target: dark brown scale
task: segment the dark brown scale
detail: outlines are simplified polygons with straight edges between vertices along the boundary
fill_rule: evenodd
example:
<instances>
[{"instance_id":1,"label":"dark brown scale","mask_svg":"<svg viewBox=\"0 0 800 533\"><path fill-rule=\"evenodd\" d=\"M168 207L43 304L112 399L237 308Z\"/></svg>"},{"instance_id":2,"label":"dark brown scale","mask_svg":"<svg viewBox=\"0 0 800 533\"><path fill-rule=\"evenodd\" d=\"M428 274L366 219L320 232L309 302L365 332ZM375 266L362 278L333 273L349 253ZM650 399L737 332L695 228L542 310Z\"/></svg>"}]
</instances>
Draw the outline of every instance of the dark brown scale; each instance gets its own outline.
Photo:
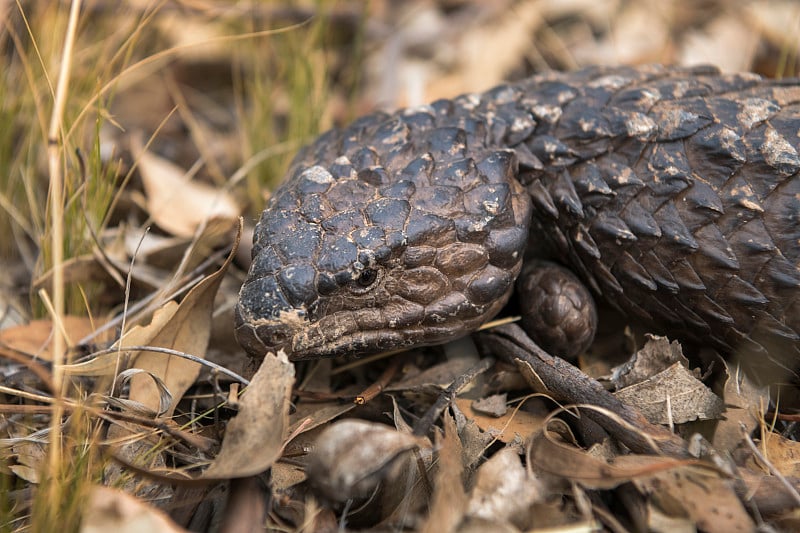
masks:
<instances>
[{"instance_id":1,"label":"dark brown scale","mask_svg":"<svg viewBox=\"0 0 800 533\"><path fill-rule=\"evenodd\" d=\"M241 292L237 313L237 337L254 356L281 347L298 359L436 343L468 333L497 312L508 298L525 256L546 253L571 269L599 297L660 333L714 347L728 355L740 355L755 367L770 360L794 371L800 356L800 81L766 81L753 74L726 75L712 68L650 67L589 68L571 73L547 73L477 95L465 95L411 110L369 115L343 129L330 131L300 152L256 229L253 266Z\"/></svg>"},{"instance_id":2,"label":"dark brown scale","mask_svg":"<svg viewBox=\"0 0 800 533\"><path fill-rule=\"evenodd\" d=\"M539 260L535 260L528 263L519 278L516 287L522 318L522 325L534 341L551 354L573 361L591 345L597 328L598 317L592 296L581 282L568 270L557 264Z\"/></svg>"}]
</instances>

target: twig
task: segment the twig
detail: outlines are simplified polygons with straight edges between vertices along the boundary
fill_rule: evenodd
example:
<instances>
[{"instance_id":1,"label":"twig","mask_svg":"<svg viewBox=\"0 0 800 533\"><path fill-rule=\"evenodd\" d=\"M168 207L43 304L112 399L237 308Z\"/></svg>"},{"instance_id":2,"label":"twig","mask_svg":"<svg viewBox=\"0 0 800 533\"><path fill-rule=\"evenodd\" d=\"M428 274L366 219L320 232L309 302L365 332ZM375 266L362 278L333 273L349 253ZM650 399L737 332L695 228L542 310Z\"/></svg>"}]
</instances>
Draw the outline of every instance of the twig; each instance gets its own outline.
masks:
<instances>
[{"instance_id":1,"label":"twig","mask_svg":"<svg viewBox=\"0 0 800 533\"><path fill-rule=\"evenodd\" d=\"M134 264L142 244L149 233L150 229L148 225L143 233L131 257L130 264L126 278L123 309L122 314L122 319L119 336L120 341L117 345L117 357L110 391L114 391L116 386L117 377L119 373L122 358L121 341L126 332L126 322L128 315L128 308L130 300L130 294L133 275Z\"/></svg>"},{"instance_id":2,"label":"twig","mask_svg":"<svg viewBox=\"0 0 800 533\"><path fill-rule=\"evenodd\" d=\"M42 383L46 389L52 392L54 388L50 372L47 365L36 359L31 355L6 345L0 344L0 358L11 360L24 366L34 374Z\"/></svg>"},{"instance_id":3,"label":"twig","mask_svg":"<svg viewBox=\"0 0 800 533\"><path fill-rule=\"evenodd\" d=\"M249 380L226 368L213 362L191 354L164 347L141 345L135 346L126 346L121 349L115 346L107 349L101 350L91 355L95 358L104 355L119 352L125 352L144 351L156 353L161 353L185 359L210 368L246 386L250 384ZM74 367L68 370L71 373L80 374L79 370ZM115 375L118 370L118 366L115 371ZM90 358L87 362L92 361Z\"/></svg>"},{"instance_id":4,"label":"twig","mask_svg":"<svg viewBox=\"0 0 800 533\"><path fill-rule=\"evenodd\" d=\"M740 423L743 439L746 444L757 460L767 467L771 475L778 479L787 493L794 501L795 505L800 506L800 493L797 488L793 486L781 472L767 459L765 455L761 453L743 424Z\"/></svg>"},{"instance_id":5,"label":"twig","mask_svg":"<svg viewBox=\"0 0 800 533\"><path fill-rule=\"evenodd\" d=\"M677 457L690 457L686 444L682 439L662 427L652 424L636 409L622 402L605 389L602 385L565 360L550 355L534 343L519 326L513 324L497 328L481 336L492 341L486 343L492 354L506 359L518 366L520 362L529 365L546 390L542 391L552 396L555 400L571 404L591 404L616 414L625 424L603 415L596 410L581 410L586 416L597 423L631 450L638 453L649 453L658 452ZM658 449L654 450L651 443L656 443ZM631 431L631 427L638 428L639 432Z\"/></svg>"},{"instance_id":6,"label":"twig","mask_svg":"<svg viewBox=\"0 0 800 533\"><path fill-rule=\"evenodd\" d=\"M402 358L398 357L391 360L389 364L377 380L366 389L355 397L354 402L358 405L363 405L370 401L380 394L393 378L401 366Z\"/></svg>"},{"instance_id":7,"label":"twig","mask_svg":"<svg viewBox=\"0 0 800 533\"><path fill-rule=\"evenodd\" d=\"M437 400L414 425L413 434L418 436L422 436L426 435L438 417L453 400L463 387L472 381L479 375L491 368L495 362L494 357L485 357L457 378L442 392Z\"/></svg>"}]
</instances>

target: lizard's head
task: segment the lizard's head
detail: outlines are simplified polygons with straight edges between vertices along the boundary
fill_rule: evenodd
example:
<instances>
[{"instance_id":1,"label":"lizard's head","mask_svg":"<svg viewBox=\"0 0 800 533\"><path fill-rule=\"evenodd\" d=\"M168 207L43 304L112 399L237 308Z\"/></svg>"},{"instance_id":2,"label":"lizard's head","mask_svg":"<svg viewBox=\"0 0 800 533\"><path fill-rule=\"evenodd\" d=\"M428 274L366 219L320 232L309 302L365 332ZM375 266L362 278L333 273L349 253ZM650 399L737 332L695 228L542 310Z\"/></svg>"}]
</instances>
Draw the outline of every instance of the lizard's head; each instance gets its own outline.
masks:
<instances>
[{"instance_id":1,"label":"lizard's head","mask_svg":"<svg viewBox=\"0 0 800 533\"><path fill-rule=\"evenodd\" d=\"M466 334L497 313L507 300L520 269L528 231L530 199L513 177L517 162L511 152L487 152L482 160L462 159L459 169L438 167L429 153L416 158L391 177L386 169L375 166L359 171L343 156L327 168L316 166L296 169L289 181L279 189L255 229L253 263L241 289L236 312L236 339L254 357L282 349L294 360L349 354L364 354L413 345L436 344Z\"/></svg>"}]
</instances>

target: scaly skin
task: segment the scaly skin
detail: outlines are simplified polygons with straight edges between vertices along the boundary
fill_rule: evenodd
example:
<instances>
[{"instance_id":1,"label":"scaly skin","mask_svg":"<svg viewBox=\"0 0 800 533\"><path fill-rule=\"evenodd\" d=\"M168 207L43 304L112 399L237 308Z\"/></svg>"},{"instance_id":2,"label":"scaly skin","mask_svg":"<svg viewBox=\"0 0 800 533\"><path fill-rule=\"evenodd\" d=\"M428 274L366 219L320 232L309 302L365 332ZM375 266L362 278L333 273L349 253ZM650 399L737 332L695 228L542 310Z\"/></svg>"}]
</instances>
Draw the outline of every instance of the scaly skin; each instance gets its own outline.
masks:
<instances>
[{"instance_id":1,"label":"scaly skin","mask_svg":"<svg viewBox=\"0 0 800 533\"><path fill-rule=\"evenodd\" d=\"M591 68L571 73L549 73L490 90L392 114L376 113L327 133L300 152L255 229L253 261L236 310L236 334L243 347L255 357L282 348L294 359L365 353L413 345L436 344L468 333L490 318L507 302L528 248L529 255L545 252L570 267L594 292L631 317L675 339L703 342L729 355L742 355L751 361L770 359L792 369L800 359L800 80L768 81L752 74L724 75L709 67L675 68L655 67Z\"/></svg>"}]
</instances>

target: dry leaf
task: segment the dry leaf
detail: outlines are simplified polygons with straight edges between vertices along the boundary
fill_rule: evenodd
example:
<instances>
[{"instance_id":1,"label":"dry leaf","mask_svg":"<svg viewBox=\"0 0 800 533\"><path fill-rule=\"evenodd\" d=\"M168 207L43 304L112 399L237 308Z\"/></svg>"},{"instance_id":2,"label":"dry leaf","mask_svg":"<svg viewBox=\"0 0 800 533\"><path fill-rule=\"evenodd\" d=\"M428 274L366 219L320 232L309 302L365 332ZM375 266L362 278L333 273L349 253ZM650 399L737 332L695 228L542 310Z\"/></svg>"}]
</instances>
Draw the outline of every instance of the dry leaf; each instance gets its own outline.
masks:
<instances>
[{"instance_id":1,"label":"dry leaf","mask_svg":"<svg viewBox=\"0 0 800 533\"><path fill-rule=\"evenodd\" d=\"M781 475L788 477L800 477L800 443L788 439L777 433L768 433L761 444L762 453ZM758 465L756 469L763 468L763 465ZM750 460L758 460L753 458Z\"/></svg>"},{"instance_id":2,"label":"dry leaf","mask_svg":"<svg viewBox=\"0 0 800 533\"><path fill-rule=\"evenodd\" d=\"M732 368L727 361L722 360L727 378L723 390L723 401L725 405L725 415L717 424L711 440L713 447L720 452L733 451L741 442L745 433L750 434L760 423L762 417L758 414L769 405L769 386L758 386L747 374L736 368Z\"/></svg>"},{"instance_id":3,"label":"dry leaf","mask_svg":"<svg viewBox=\"0 0 800 533\"><path fill-rule=\"evenodd\" d=\"M639 490L649 495L651 504L656 506L664 515L681 517L688 515L700 530L710 533L755 532L755 525L732 488L730 480L721 478L719 474L705 468L686 466L656 473L646 478L638 477L632 480Z\"/></svg>"},{"instance_id":4,"label":"dry leaf","mask_svg":"<svg viewBox=\"0 0 800 533\"><path fill-rule=\"evenodd\" d=\"M126 424L122 425L114 424L109 427L106 438L109 443L120 443L112 448L114 456L147 471L156 471L165 469L167 465L165 454L161 452L157 439L138 428ZM149 501L168 500L174 496L174 491L173 487L131 472L129 468L117 461L110 461L104 469L103 478L105 485L117 488L132 496Z\"/></svg>"},{"instance_id":5,"label":"dry leaf","mask_svg":"<svg viewBox=\"0 0 800 533\"><path fill-rule=\"evenodd\" d=\"M132 399L106 395L100 395L111 407L119 409L134 415L152 418L160 417L164 415L172 404L172 396L164 382L156 375L144 370L137 368L131 368L121 371L117 376L117 389L124 389L126 384L137 374L149 379L155 387L159 395L159 407L155 412L150 407Z\"/></svg>"},{"instance_id":6,"label":"dry leaf","mask_svg":"<svg viewBox=\"0 0 800 533\"><path fill-rule=\"evenodd\" d=\"M701 29L690 32L682 41L679 62L684 65L699 64L712 64L727 72L746 72L753 63L758 47L760 36L752 30L737 10L735 13L719 16Z\"/></svg>"},{"instance_id":7,"label":"dry leaf","mask_svg":"<svg viewBox=\"0 0 800 533\"><path fill-rule=\"evenodd\" d=\"M127 227L121 237L123 243L119 247L118 256L112 260L119 269L126 272L131 268L130 258L136 256L136 261L131 272L133 279L148 283L158 282L155 286L160 288L164 283L165 272L173 269L176 264L181 263L184 271L192 269L211 255L215 249L224 248L231 242L238 225L238 218L221 218L217 217L208 220L199 235L193 232L191 240L186 237L177 237L160 235L145 228ZM189 251L190 256L186 258L188 245L192 245Z\"/></svg>"},{"instance_id":8,"label":"dry leaf","mask_svg":"<svg viewBox=\"0 0 800 533\"><path fill-rule=\"evenodd\" d=\"M444 430L444 436L438 444L438 458L433 497L430 506L429 516L420 530L424 533L438 533L455 531L467 510L467 497L464 491L462 477L464 469L462 461L462 447L454 419L447 413L443 416Z\"/></svg>"},{"instance_id":9,"label":"dry leaf","mask_svg":"<svg viewBox=\"0 0 800 533\"><path fill-rule=\"evenodd\" d=\"M741 6L744 18L757 29L757 32L763 34L778 49L783 51L789 56L797 56L800 49L798 38L800 34L800 4L793 0L763 0L748 3Z\"/></svg>"},{"instance_id":10,"label":"dry leaf","mask_svg":"<svg viewBox=\"0 0 800 533\"><path fill-rule=\"evenodd\" d=\"M611 380L618 390L641 382L670 367L675 363L681 363L688 368L689 360L683 355L681 345L676 341L670 342L668 338L661 336L647 335L647 341L643 347L630 357L628 361L613 369Z\"/></svg>"},{"instance_id":11,"label":"dry leaf","mask_svg":"<svg viewBox=\"0 0 800 533\"><path fill-rule=\"evenodd\" d=\"M510 448L505 448L493 456L478 469L474 486L471 491L468 510L470 516L500 523L510 522L524 529L529 518L531 505L543 500L546 494L545 488L540 481L530 475L523 465L517 452Z\"/></svg>"},{"instance_id":12,"label":"dry leaf","mask_svg":"<svg viewBox=\"0 0 800 533\"><path fill-rule=\"evenodd\" d=\"M184 61L193 61L202 63L223 60L227 59L231 43L221 38L225 35L223 25L208 24L206 21L178 12L176 13L169 13L162 17L158 17L156 21L163 35L168 37L172 46L180 48L181 56Z\"/></svg>"},{"instance_id":13,"label":"dry leaf","mask_svg":"<svg viewBox=\"0 0 800 533\"><path fill-rule=\"evenodd\" d=\"M642 382L617 391L613 394L623 402L636 407L652 424L678 424L699 419L714 419L719 417L725 409L722 400L680 363L675 363L669 368Z\"/></svg>"},{"instance_id":14,"label":"dry leaf","mask_svg":"<svg viewBox=\"0 0 800 533\"><path fill-rule=\"evenodd\" d=\"M418 528L419 524L412 516L418 516L428 509L431 495L427 487L423 482L423 476L420 472L420 467L425 470L424 477L427 478L435 459L434 452L429 439L423 438L424 445L413 454L405 454L396 461L390 483L385 483L379 495L384 522L395 524L397 529L407 528ZM411 434L413 429L405 420L396 399L392 398L393 407L392 419L397 430L402 433Z\"/></svg>"},{"instance_id":15,"label":"dry leaf","mask_svg":"<svg viewBox=\"0 0 800 533\"><path fill-rule=\"evenodd\" d=\"M458 48L452 55L457 59L457 64L446 72L431 73L431 78L426 91L425 102L467 91L479 91L504 82L518 64L514 58L524 57L533 47L532 36L538 27L545 23L542 13L542 5L538 2L522 2L514 5L513 9L497 9L491 23L476 24L468 31L458 31L460 37L456 43ZM451 27L452 21L444 20L444 28ZM476 8L485 4L475 3Z\"/></svg>"},{"instance_id":16,"label":"dry leaf","mask_svg":"<svg viewBox=\"0 0 800 533\"><path fill-rule=\"evenodd\" d=\"M486 416L474 410L471 400L456 398L455 405L479 426L482 430L491 434L502 442L507 443L513 442L517 436L524 439L542 428L545 421L543 417L523 410L514 409L508 412L502 417Z\"/></svg>"},{"instance_id":17,"label":"dry leaf","mask_svg":"<svg viewBox=\"0 0 800 533\"><path fill-rule=\"evenodd\" d=\"M661 511L657 506L649 502L645 503L646 513L646 521L649 531L656 533L697 533L697 528L695 523L687 516L670 516Z\"/></svg>"},{"instance_id":18,"label":"dry leaf","mask_svg":"<svg viewBox=\"0 0 800 533\"><path fill-rule=\"evenodd\" d=\"M507 399L507 393L493 395L472 402L471 407L473 411L481 414L498 418L503 416L508 412Z\"/></svg>"},{"instance_id":19,"label":"dry leaf","mask_svg":"<svg viewBox=\"0 0 800 533\"><path fill-rule=\"evenodd\" d=\"M206 479L225 479L255 475L268 469L280 456L288 434L290 397L295 374L294 367L281 350L277 355L267 354L239 403L239 411L236 417L228 423L221 450L215 460L202 476Z\"/></svg>"},{"instance_id":20,"label":"dry leaf","mask_svg":"<svg viewBox=\"0 0 800 533\"><path fill-rule=\"evenodd\" d=\"M629 405L636 406L652 424L678 424L699 419L714 419L719 417L724 410L723 401L688 370L688 361L683 354L680 344L661 336L649 336L645 346L631 357L629 361L614 369L612 380L619 390L613 395Z\"/></svg>"},{"instance_id":21,"label":"dry leaf","mask_svg":"<svg viewBox=\"0 0 800 533\"><path fill-rule=\"evenodd\" d=\"M40 474L44 471L43 467L48 455L42 443L21 440L11 446L11 454L7 456L9 460L13 460L15 464L9 464L9 469L20 478L33 483L39 483L40 479Z\"/></svg>"},{"instance_id":22,"label":"dry leaf","mask_svg":"<svg viewBox=\"0 0 800 533\"><path fill-rule=\"evenodd\" d=\"M662 59L665 44L669 38L670 32L668 15L654 8L659 3L641 2L625 2L618 5L619 9L610 9L608 13L608 30L601 39L582 39L572 47L572 52L580 64L638 64L650 62L657 62ZM614 2L606 2L606 5L614 6Z\"/></svg>"},{"instance_id":23,"label":"dry leaf","mask_svg":"<svg viewBox=\"0 0 800 533\"><path fill-rule=\"evenodd\" d=\"M0 332L0 344L25 353L30 354L49 361L52 357L52 351L50 347L52 336L53 323L49 320L35 320L26 324L5 329ZM70 345L87 336L95 330L98 324L85 317L69 316L64 316L61 321Z\"/></svg>"},{"instance_id":24,"label":"dry leaf","mask_svg":"<svg viewBox=\"0 0 800 533\"><path fill-rule=\"evenodd\" d=\"M110 375L124 368L123 362L124 358L124 354L118 352L108 353L97 356L81 363L65 365L61 368L66 375L74 375L90 377L97 377L106 375Z\"/></svg>"},{"instance_id":25,"label":"dry leaf","mask_svg":"<svg viewBox=\"0 0 800 533\"><path fill-rule=\"evenodd\" d=\"M149 326L136 326L123 337L120 344L123 351L126 346L140 346L149 345L168 348L200 357L204 356L210 336L213 302L220 284L235 253L241 234L241 229L236 235L232 251L219 269L202 280L192 288L180 304L170 301L155 313ZM185 392L194 382L200 371L198 363L174 356L154 352L141 351L132 353L130 366L142 369L160 377L172 395L172 403L164 416L170 416ZM160 394L150 379L143 376L133 376L129 397L155 410L159 408Z\"/></svg>"},{"instance_id":26,"label":"dry leaf","mask_svg":"<svg viewBox=\"0 0 800 533\"><path fill-rule=\"evenodd\" d=\"M154 507L147 505L141 500L118 490L106 487L99 486L92 489L83 512L83 516L80 533L105 533L111 531L118 533L150 533L154 532L173 533L188 533L184 529L178 526L162 511Z\"/></svg>"},{"instance_id":27,"label":"dry leaf","mask_svg":"<svg viewBox=\"0 0 800 533\"><path fill-rule=\"evenodd\" d=\"M456 404L452 406L462 444L462 452L464 465L467 469L471 469L485 459L486 451L490 445L494 443L497 438L496 435L497 431L490 430L486 431L482 430L475 420L467 418L460 410ZM517 437L512 439L510 445L519 445L523 442L521 438ZM518 446L521 450L523 446Z\"/></svg>"},{"instance_id":28,"label":"dry leaf","mask_svg":"<svg viewBox=\"0 0 800 533\"><path fill-rule=\"evenodd\" d=\"M241 210L230 194L224 191L196 181L192 181L185 171L173 163L143 149L140 141L133 138L131 150L137 161L147 197L147 209L152 218L162 229L176 236L191 237L203 223L214 218L236 219L240 214Z\"/></svg>"},{"instance_id":29,"label":"dry leaf","mask_svg":"<svg viewBox=\"0 0 800 533\"><path fill-rule=\"evenodd\" d=\"M330 402L319 402L321 403L307 402L298 404L297 408L290 418L290 426L289 433L293 434L302 426L302 433L307 432L336 418L346 413L356 407L356 404L352 402L345 403L337 401Z\"/></svg>"},{"instance_id":30,"label":"dry leaf","mask_svg":"<svg viewBox=\"0 0 800 533\"><path fill-rule=\"evenodd\" d=\"M799 506L796 490L791 490L784 483L788 481L794 488L800 486L800 480L796 478L781 478L764 473L762 467L755 471L749 468L741 468L736 472L739 476L736 481L742 481L741 489L746 491L745 505L755 505L762 516L777 516L782 515L782 520L792 520L796 524L800 525L800 517L797 512ZM778 528L778 531L800 531L800 527Z\"/></svg>"},{"instance_id":31,"label":"dry leaf","mask_svg":"<svg viewBox=\"0 0 800 533\"><path fill-rule=\"evenodd\" d=\"M490 531L493 533L519 533L520 530L505 521L493 521L472 517L467 517L458 528L458 533L484 533ZM567 530L570 533L583 533L581 530L571 527ZM586 532L589 533L594 533L597 529L593 529Z\"/></svg>"},{"instance_id":32,"label":"dry leaf","mask_svg":"<svg viewBox=\"0 0 800 533\"><path fill-rule=\"evenodd\" d=\"M403 416L403 413L397 400L394 396L391 396L391 400L393 408L392 415L392 419L395 425L395 428L399 431L407 433L413 433L413 427L407 422Z\"/></svg>"},{"instance_id":33,"label":"dry leaf","mask_svg":"<svg viewBox=\"0 0 800 533\"><path fill-rule=\"evenodd\" d=\"M696 463L697 461L645 455L629 455L617 457L611 461L600 459L562 440L552 430L544 429L531 440L530 455L534 470L562 477L582 485L588 488L599 489L613 488L623 483L636 479L651 476L662 471Z\"/></svg>"},{"instance_id":34,"label":"dry leaf","mask_svg":"<svg viewBox=\"0 0 800 533\"><path fill-rule=\"evenodd\" d=\"M270 483L274 492L279 493L284 491L306 480L305 470L300 466L293 464L282 462L277 462L272 465L270 472Z\"/></svg>"},{"instance_id":35,"label":"dry leaf","mask_svg":"<svg viewBox=\"0 0 800 533\"><path fill-rule=\"evenodd\" d=\"M457 378L462 375L476 363L466 357L455 357L429 367L418 373L392 384L385 389L388 391L413 391L433 393L435 394L448 386Z\"/></svg>"}]
</instances>

